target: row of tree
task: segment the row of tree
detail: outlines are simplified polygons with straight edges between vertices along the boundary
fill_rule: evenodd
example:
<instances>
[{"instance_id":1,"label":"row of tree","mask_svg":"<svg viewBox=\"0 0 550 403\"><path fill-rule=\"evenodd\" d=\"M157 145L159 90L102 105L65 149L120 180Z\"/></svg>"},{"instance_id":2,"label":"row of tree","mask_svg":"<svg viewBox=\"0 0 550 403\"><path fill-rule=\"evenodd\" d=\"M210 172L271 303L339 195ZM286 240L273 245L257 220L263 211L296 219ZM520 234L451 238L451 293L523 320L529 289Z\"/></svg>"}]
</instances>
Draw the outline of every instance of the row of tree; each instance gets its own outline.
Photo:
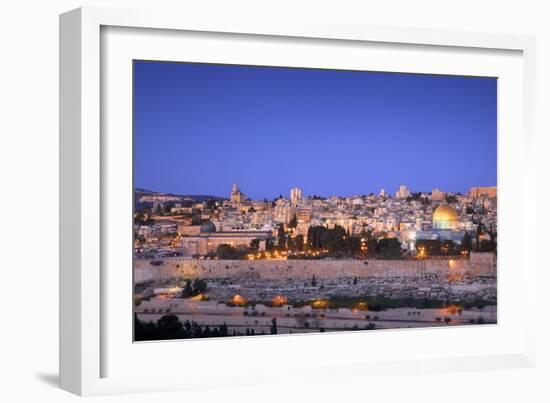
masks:
<instances>
[{"instance_id":1,"label":"row of tree","mask_svg":"<svg viewBox=\"0 0 550 403\"><path fill-rule=\"evenodd\" d=\"M346 233L345 229L342 227L337 225L333 228L327 228L323 226L313 226L308 229L307 240L307 244L310 249L318 250L326 249L331 253L343 251L350 252L355 251L359 251L360 247L360 239L356 237L353 237Z\"/></svg>"},{"instance_id":2,"label":"row of tree","mask_svg":"<svg viewBox=\"0 0 550 403\"><path fill-rule=\"evenodd\" d=\"M271 240L266 240L266 251L274 251L272 250L299 252L304 250L317 251L324 251L321 255L314 256L310 258L335 257L363 257L385 259L393 259L402 257L403 251L400 240L396 238L374 238L370 230L358 235L350 235L343 227L336 225L333 229L322 226L313 226L308 229L306 244L303 235L291 237L280 224L277 232L276 243ZM480 239L484 232L479 224L473 240L471 233L466 232L460 244L451 240L436 240L424 239L416 241L416 250L428 256L447 256L458 255L462 252L481 251L485 252L496 251L496 232L487 231L491 239ZM226 244L220 245L215 252L211 252L205 257L234 260L246 259L246 255L258 252L260 239L254 239L249 246L236 247ZM298 258L304 258L301 254Z\"/></svg>"},{"instance_id":3,"label":"row of tree","mask_svg":"<svg viewBox=\"0 0 550 403\"><path fill-rule=\"evenodd\" d=\"M207 258L212 258L216 257L220 259L227 260L241 260L246 258L246 255L254 251L254 248L250 247L238 247L238 248L228 244L222 244L217 247L216 252L211 252L206 255Z\"/></svg>"},{"instance_id":4,"label":"row of tree","mask_svg":"<svg viewBox=\"0 0 550 403\"><path fill-rule=\"evenodd\" d=\"M465 233L460 244L451 240L417 240L415 245L417 253L423 252L425 255L434 256L447 256L458 255L464 252L470 253L471 251L488 252L495 252L497 247L496 238L496 234L489 239L480 239L481 232L477 230L475 242L469 232Z\"/></svg>"},{"instance_id":5,"label":"row of tree","mask_svg":"<svg viewBox=\"0 0 550 403\"><path fill-rule=\"evenodd\" d=\"M197 322L186 320L182 323L176 315L165 315L156 321L142 321L138 319L137 314L134 314L134 337L135 341L169 340L180 339L216 337L239 336L252 336L258 334L265 334L265 332L256 333L253 328L246 328L244 332L234 330L230 332L225 323L219 326L200 326ZM271 322L270 331L271 334L277 334L277 321L274 317Z\"/></svg>"},{"instance_id":6,"label":"row of tree","mask_svg":"<svg viewBox=\"0 0 550 403\"><path fill-rule=\"evenodd\" d=\"M147 322L139 320L136 314L134 317L134 340L139 341L166 340L195 338L216 337L221 337L230 336L228 329L225 323L217 327L201 326L195 322L187 320L182 323L176 315L165 315L155 322L151 321Z\"/></svg>"},{"instance_id":7,"label":"row of tree","mask_svg":"<svg viewBox=\"0 0 550 403\"><path fill-rule=\"evenodd\" d=\"M367 248L366 253L367 257L371 258L386 259L393 259L400 258L403 253L401 246L401 242L396 238L382 238L380 239L372 239L368 240L366 244Z\"/></svg>"},{"instance_id":8,"label":"row of tree","mask_svg":"<svg viewBox=\"0 0 550 403\"><path fill-rule=\"evenodd\" d=\"M451 240L440 241L440 240L423 239L421 240L417 240L415 245L417 253L427 256L455 256L460 254L464 250L468 251L471 250L471 245L469 249L468 249Z\"/></svg>"}]
</instances>

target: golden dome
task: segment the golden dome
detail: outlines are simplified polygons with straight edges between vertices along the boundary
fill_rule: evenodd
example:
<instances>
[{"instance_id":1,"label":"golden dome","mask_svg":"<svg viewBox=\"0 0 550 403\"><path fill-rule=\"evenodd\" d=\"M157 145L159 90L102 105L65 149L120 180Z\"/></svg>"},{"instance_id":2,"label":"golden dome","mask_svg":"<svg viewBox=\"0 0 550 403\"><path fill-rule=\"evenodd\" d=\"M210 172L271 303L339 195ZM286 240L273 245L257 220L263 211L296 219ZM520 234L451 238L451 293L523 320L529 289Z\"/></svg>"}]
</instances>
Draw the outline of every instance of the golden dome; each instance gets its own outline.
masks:
<instances>
[{"instance_id":1,"label":"golden dome","mask_svg":"<svg viewBox=\"0 0 550 403\"><path fill-rule=\"evenodd\" d=\"M448 204L442 202L436 209L433 214L433 223L435 228L439 228L443 229L456 227L458 220L458 216L454 208Z\"/></svg>"}]
</instances>

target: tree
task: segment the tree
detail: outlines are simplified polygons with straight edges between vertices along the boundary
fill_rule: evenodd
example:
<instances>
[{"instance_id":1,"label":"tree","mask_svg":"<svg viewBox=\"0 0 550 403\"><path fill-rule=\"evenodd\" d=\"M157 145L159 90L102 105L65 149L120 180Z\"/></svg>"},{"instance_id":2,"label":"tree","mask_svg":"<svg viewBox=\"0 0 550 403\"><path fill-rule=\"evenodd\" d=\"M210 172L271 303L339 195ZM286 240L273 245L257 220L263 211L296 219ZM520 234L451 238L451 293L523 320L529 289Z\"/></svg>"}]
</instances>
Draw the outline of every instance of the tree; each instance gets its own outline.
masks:
<instances>
[{"instance_id":1,"label":"tree","mask_svg":"<svg viewBox=\"0 0 550 403\"><path fill-rule=\"evenodd\" d=\"M286 247L286 234L284 230L284 226L281 224L280 223L278 227L278 231L277 238L278 238L277 245L279 250L284 250Z\"/></svg>"},{"instance_id":2,"label":"tree","mask_svg":"<svg viewBox=\"0 0 550 403\"><path fill-rule=\"evenodd\" d=\"M174 207L175 203L171 202L165 202L167 203L163 203L162 208L162 212L167 214L171 212L171 208Z\"/></svg>"},{"instance_id":3,"label":"tree","mask_svg":"<svg viewBox=\"0 0 550 403\"><path fill-rule=\"evenodd\" d=\"M286 242L286 246L287 250L296 250L296 248L295 239L290 236L288 236Z\"/></svg>"},{"instance_id":4,"label":"tree","mask_svg":"<svg viewBox=\"0 0 550 403\"><path fill-rule=\"evenodd\" d=\"M274 247L274 244L272 239L268 239L267 238L265 247L266 251L270 252L273 251Z\"/></svg>"},{"instance_id":5,"label":"tree","mask_svg":"<svg viewBox=\"0 0 550 403\"><path fill-rule=\"evenodd\" d=\"M135 212L134 217L134 223L138 225L148 225L153 223L153 221L150 217L148 212L144 209Z\"/></svg>"},{"instance_id":6,"label":"tree","mask_svg":"<svg viewBox=\"0 0 550 403\"><path fill-rule=\"evenodd\" d=\"M345 244L346 232L343 227L337 225L332 229L328 229L321 233L321 248L325 248L332 252L337 252L342 250Z\"/></svg>"},{"instance_id":7,"label":"tree","mask_svg":"<svg viewBox=\"0 0 550 403\"><path fill-rule=\"evenodd\" d=\"M367 250L367 255L370 256L374 257L377 256L378 250L378 241L375 239L370 239L366 242Z\"/></svg>"},{"instance_id":8,"label":"tree","mask_svg":"<svg viewBox=\"0 0 550 403\"><path fill-rule=\"evenodd\" d=\"M496 250L496 242L495 242L491 240L484 240L486 239L482 240L479 247L479 251L486 252L491 252Z\"/></svg>"},{"instance_id":9,"label":"tree","mask_svg":"<svg viewBox=\"0 0 550 403\"><path fill-rule=\"evenodd\" d=\"M399 258L402 254L400 241L396 238L383 238L378 241L378 249L379 253L382 258Z\"/></svg>"},{"instance_id":10,"label":"tree","mask_svg":"<svg viewBox=\"0 0 550 403\"><path fill-rule=\"evenodd\" d=\"M260 239L256 239L258 238L254 239L250 242L250 249L257 251L259 248Z\"/></svg>"},{"instance_id":11,"label":"tree","mask_svg":"<svg viewBox=\"0 0 550 403\"><path fill-rule=\"evenodd\" d=\"M190 279L186 279L188 280L185 280L185 286L182 292L182 297L184 298L188 298L192 296L193 294L192 287L192 283Z\"/></svg>"},{"instance_id":12,"label":"tree","mask_svg":"<svg viewBox=\"0 0 550 403\"><path fill-rule=\"evenodd\" d=\"M300 234L295 237L295 244L296 248L298 251L302 251L304 246L304 239L303 235Z\"/></svg>"},{"instance_id":13,"label":"tree","mask_svg":"<svg viewBox=\"0 0 550 403\"><path fill-rule=\"evenodd\" d=\"M216 252L216 256L221 259L230 259L238 260L243 259L247 252L246 248L242 248L238 249L228 244L222 244L217 247Z\"/></svg>"},{"instance_id":14,"label":"tree","mask_svg":"<svg viewBox=\"0 0 550 403\"><path fill-rule=\"evenodd\" d=\"M205 280L196 278L193 282L192 289L192 290L193 295L203 294L207 289L207 283Z\"/></svg>"},{"instance_id":15,"label":"tree","mask_svg":"<svg viewBox=\"0 0 550 403\"><path fill-rule=\"evenodd\" d=\"M496 242L496 238L497 234L493 226L491 225L488 231L489 236L491 241Z\"/></svg>"},{"instance_id":16,"label":"tree","mask_svg":"<svg viewBox=\"0 0 550 403\"><path fill-rule=\"evenodd\" d=\"M216 337L229 336L227 325L225 324L215 327L205 326L204 329L196 322L187 320L183 323L174 315L165 315L156 322L151 321L147 322L140 321L135 313L134 320L135 341L154 340L181 339L201 337ZM234 336L243 334L238 334L234 331L232 335Z\"/></svg>"},{"instance_id":17,"label":"tree","mask_svg":"<svg viewBox=\"0 0 550 403\"><path fill-rule=\"evenodd\" d=\"M220 326L219 331L219 336L221 337L228 336L228 328L225 322Z\"/></svg>"},{"instance_id":18,"label":"tree","mask_svg":"<svg viewBox=\"0 0 550 403\"><path fill-rule=\"evenodd\" d=\"M360 252L361 244L360 238L352 235L339 225L336 225L334 228L330 229L323 226L313 226L308 229L307 240L308 247L313 250L326 249L332 254L337 254L341 256L352 255L358 254Z\"/></svg>"},{"instance_id":19,"label":"tree","mask_svg":"<svg viewBox=\"0 0 550 403\"><path fill-rule=\"evenodd\" d=\"M273 334L277 334L277 320L275 317L271 319L272 324L270 328L270 333Z\"/></svg>"},{"instance_id":20,"label":"tree","mask_svg":"<svg viewBox=\"0 0 550 403\"><path fill-rule=\"evenodd\" d=\"M216 203L217 202L213 199L209 199L206 203L206 208L209 210L215 210L217 208Z\"/></svg>"},{"instance_id":21,"label":"tree","mask_svg":"<svg viewBox=\"0 0 550 403\"><path fill-rule=\"evenodd\" d=\"M458 201L456 196L451 194L447 194L445 197L445 202L449 204L457 203L457 201Z\"/></svg>"},{"instance_id":22,"label":"tree","mask_svg":"<svg viewBox=\"0 0 550 403\"><path fill-rule=\"evenodd\" d=\"M313 275L311 281L311 286L314 287L317 285L317 281L315 275Z\"/></svg>"},{"instance_id":23,"label":"tree","mask_svg":"<svg viewBox=\"0 0 550 403\"><path fill-rule=\"evenodd\" d=\"M207 289L207 283L205 280L196 278L193 282L189 279L185 280L185 285L183 290L181 294L182 298L187 298L195 296L201 294L205 293Z\"/></svg>"},{"instance_id":24,"label":"tree","mask_svg":"<svg viewBox=\"0 0 550 403\"><path fill-rule=\"evenodd\" d=\"M440 255L441 253L441 248L442 244L440 240L424 239L420 239L422 240L417 240L415 245L417 252L424 251L425 255L429 256Z\"/></svg>"},{"instance_id":25,"label":"tree","mask_svg":"<svg viewBox=\"0 0 550 403\"><path fill-rule=\"evenodd\" d=\"M451 240L445 240L441 245L441 249L440 253L444 255L455 255L458 253L457 248L457 244Z\"/></svg>"},{"instance_id":26,"label":"tree","mask_svg":"<svg viewBox=\"0 0 550 403\"><path fill-rule=\"evenodd\" d=\"M173 339L180 338L182 333L183 327L177 316L173 315L166 315L162 317L157 321L158 334L158 338L162 340Z\"/></svg>"},{"instance_id":27,"label":"tree","mask_svg":"<svg viewBox=\"0 0 550 403\"><path fill-rule=\"evenodd\" d=\"M466 231L462 240L462 249L468 252L468 253L471 252L472 248L472 239L470 233L467 231Z\"/></svg>"},{"instance_id":28,"label":"tree","mask_svg":"<svg viewBox=\"0 0 550 403\"><path fill-rule=\"evenodd\" d=\"M297 226L297 218L296 214L294 214L290 221L288 225L289 228L296 228Z\"/></svg>"},{"instance_id":29,"label":"tree","mask_svg":"<svg viewBox=\"0 0 550 403\"><path fill-rule=\"evenodd\" d=\"M373 240L372 239L373 232L372 229L368 228L366 232L365 233L365 237L367 241Z\"/></svg>"},{"instance_id":30,"label":"tree","mask_svg":"<svg viewBox=\"0 0 550 403\"><path fill-rule=\"evenodd\" d=\"M480 236L482 235L483 231L482 226L482 222L480 221L477 226L476 229L476 249L479 250L480 248Z\"/></svg>"},{"instance_id":31,"label":"tree","mask_svg":"<svg viewBox=\"0 0 550 403\"><path fill-rule=\"evenodd\" d=\"M308 230L307 236L308 244L309 247L314 249L318 248L319 244L319 233L323 227L315 226L311 226Z\"/></svg>"}]
</instances>

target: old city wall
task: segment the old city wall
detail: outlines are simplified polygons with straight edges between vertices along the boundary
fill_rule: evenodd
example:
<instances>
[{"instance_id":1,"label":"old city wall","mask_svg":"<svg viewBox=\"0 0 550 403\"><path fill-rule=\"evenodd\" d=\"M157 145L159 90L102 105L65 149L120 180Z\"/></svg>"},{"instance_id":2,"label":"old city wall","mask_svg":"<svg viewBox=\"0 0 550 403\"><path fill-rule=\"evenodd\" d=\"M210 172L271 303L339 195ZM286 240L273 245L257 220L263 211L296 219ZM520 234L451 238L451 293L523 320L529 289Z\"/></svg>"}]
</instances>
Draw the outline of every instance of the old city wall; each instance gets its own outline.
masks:
<instances>
[{"instance_id":1,"label":"old city wall","mask_svg":"<svg viewBox=\"0 0 550 403\"><path fill-rule=\"evenodd\" d=\"M471 255L471 259L436 259L414 260L262 260L249 261L245 260L200 260L180 258L173 258L163 259L161 264L152 264L151 260L141 259L135 261L135 282L139 283L152 280L161 280L173 278L241 278L246 277L264 279L280 279L284 278L303 279L308 279L315 275L317 278L360 277L421 277L429 274L444 276L453 274L474 276L492 276L496 274L496 263L493 253L477 253Z\"/></svg>"}]
</instances>

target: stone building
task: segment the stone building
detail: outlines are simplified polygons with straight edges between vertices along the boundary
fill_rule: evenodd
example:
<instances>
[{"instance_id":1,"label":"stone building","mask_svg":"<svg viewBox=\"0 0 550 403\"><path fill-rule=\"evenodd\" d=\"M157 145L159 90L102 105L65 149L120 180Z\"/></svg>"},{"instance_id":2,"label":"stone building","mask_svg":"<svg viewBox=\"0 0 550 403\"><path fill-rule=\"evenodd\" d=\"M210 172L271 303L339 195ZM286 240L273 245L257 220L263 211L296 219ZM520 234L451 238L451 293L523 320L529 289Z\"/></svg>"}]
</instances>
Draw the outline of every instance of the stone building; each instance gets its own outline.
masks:
<instances>
[{"instance_id":1,"label":"stone building","mask_svg":"<svg viewBox=\"0 0 550 403\"><path fill-rule=\"evenodd\" d=\"M302 193L302 189L295 187L296 188L292 188L290 192L290 197L291 205L294 207L298 206L298 205L301 200L303 196Z\"/></svg>"},{"instance_id":2,"label":"stone building","mask_svg":"<svg viewBox=\"0 0 550 403\"><path fill-rule=\"evenodd\" d=\"M454 208L448 204L444 203L441 203L434 212L432 218L432 229L428 230L418 231L416 235L416 240L439 240L443 241L447 240L451 240L458 243L461 243L466 231L458 229L459 227L458 215Z\"/></svg>"},{"instance_id":3,"label":"stone building","mask_svg":"<svg viewBox=\"0 0 550 403\"><path fill-rule=\"evenodd\" d=\"M485 196L488 197L493 198L497 196L497 188L496 186L494 187L473 187L469 189L468 196L471 198L477 198L481 196Z\"/></svg>"},{"instance_id":4,"label":"stone building","mask_svg":"<svg viewBox=\"0 0 550 403\"><path fill-rule=\"evenodd\" d=\"M232 203L236 205L238 205L244 202L245 200L245 194L239 190L237 184L233 184L230 198Z\"/></svg>"},{"instance_id":5,"label":"stone building","mask_svg":"<svg viewBox=\"0 0 550 403\"><path fill-rule=\"evenodd\" d=\"M430 200L435 201L441 201L445 199L445 192L442 191L436 188L437 189L433 189L430 196Z\"/></svg>"},{"instance_id":6,"label":"stone building","mask_svg":"<svg viewBox=\"0 0 550 403\"><path fill-rule=\"evenodd\" d=\"M396 198L403 199L405 199L411 195L411 193L409 189L404 185L400 185L400 186L396 193Z\"/></svg>"},{"instance_id":7,"label":"stone building","mask_svg":"<svg viewBox=\"0 0 550 403\"><path fill-rule=\"evenodd\" d=\"M215 225L209 221L202 224L198 234L181 238L181 248L182 256L204 255L210 252L216 251L217 247L223 244L227 244L234 247L245 246L249 246L252 240L260 239L260 249L265 248L265 242L273 236L271 231L252 230L232 231L224 231L218 232Z\"/></svg>"}]
</instances>

